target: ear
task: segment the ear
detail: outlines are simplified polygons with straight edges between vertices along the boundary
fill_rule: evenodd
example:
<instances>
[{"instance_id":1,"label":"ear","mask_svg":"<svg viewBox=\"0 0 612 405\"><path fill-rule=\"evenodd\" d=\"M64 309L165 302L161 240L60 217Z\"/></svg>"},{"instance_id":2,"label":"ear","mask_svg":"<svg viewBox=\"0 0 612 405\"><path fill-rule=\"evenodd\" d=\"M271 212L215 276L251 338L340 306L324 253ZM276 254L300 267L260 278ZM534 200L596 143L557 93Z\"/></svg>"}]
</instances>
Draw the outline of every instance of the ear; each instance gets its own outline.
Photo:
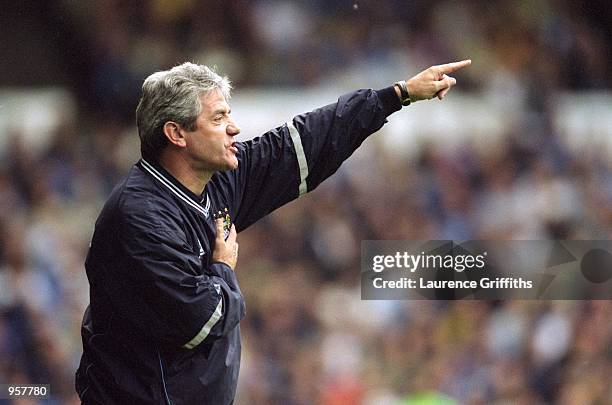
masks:
<instances>
[{"instance_id":1,"label":"ear","mask_svg":"<svg viewBox=\"0 0 612 405\"><path fill-rule=\"evenodd\" d=\"M163 129L164 133L170 144L180 147L186 147L186 140L184 134L184 132L178 124L171 121L169 121L164 124Z\"/></svg>"}]
</instances>

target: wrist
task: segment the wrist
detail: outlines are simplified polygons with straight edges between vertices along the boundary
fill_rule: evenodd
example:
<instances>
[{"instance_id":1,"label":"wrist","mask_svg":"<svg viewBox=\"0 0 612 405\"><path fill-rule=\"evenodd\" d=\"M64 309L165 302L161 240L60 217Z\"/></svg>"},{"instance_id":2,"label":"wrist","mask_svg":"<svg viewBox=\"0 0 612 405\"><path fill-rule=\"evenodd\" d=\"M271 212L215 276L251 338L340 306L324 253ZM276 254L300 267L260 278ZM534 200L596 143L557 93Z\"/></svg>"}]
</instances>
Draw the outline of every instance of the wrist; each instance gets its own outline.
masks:
<instances>
[{"instance_id":1,"label":"wrist","mask_svg":"<svg viewBox=\"0 0 612 405\"><path fill-rule=\"evenodd\" d=\"M213 257L213 260L211 264L219 264L227 266L230 270L234 270L235 266L235 262L233 266L232 263L230 260L218 259L214 259Z\"/></svg>"},{"instance_id":2,"label":"wrist","mask_svg":"<svg viewBox=\"0 0 612 405\"><path fill-rule=\"evenodd\" d=\"M401 91L400 87L396 84L394 84L394 89L397 96L401 104L402 99L401 95Z\"/></svg>"},{"instance_id":3,"label":"wrist","mask_svg":"<svg viewBox=\"0 0 612 405\"><path fill-rule=\"evenodd\" d=\"M402 80L402 81L395 82L394 87L396 91L396 94L399 93L398 96L400 100L400 103L404 106L408 106L412 102L408 86L406 81Z\"/></svg>"}]
</instances>

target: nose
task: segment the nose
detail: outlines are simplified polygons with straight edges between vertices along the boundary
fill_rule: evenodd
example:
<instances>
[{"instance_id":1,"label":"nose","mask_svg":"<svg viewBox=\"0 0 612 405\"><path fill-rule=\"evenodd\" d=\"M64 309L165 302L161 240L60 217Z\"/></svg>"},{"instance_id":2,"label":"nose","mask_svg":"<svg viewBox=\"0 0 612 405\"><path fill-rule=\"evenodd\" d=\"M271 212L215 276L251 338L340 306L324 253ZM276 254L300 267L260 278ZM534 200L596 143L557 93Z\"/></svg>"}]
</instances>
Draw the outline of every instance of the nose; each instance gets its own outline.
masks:
<instances>
[{"instance_id":1,"label":"nose","mask_svg":"<svg viewBox=\"0 0 612 405\"><path fill-rule=\"evenodd\" d=\"M227 134L231 136L235 136L239 134L241 131L239 127L233 122L232 122L227 125L226 130Z\"/></svg>"}]
</instances>

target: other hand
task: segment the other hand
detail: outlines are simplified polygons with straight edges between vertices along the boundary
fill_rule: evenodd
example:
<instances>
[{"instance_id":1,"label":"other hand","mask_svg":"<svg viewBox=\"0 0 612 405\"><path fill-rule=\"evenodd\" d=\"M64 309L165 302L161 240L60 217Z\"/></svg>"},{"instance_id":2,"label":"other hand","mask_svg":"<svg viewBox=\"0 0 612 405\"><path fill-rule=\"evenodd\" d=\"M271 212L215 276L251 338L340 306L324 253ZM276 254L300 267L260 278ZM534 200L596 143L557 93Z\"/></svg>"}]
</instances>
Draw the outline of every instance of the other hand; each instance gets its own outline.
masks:
<instances>
[{"instance_id":1,"label":"other hand","mask_svg":"<svg viewBox=\"0 0 612 405\"><path fill-rule=\"evenodd\" d=\"M212 258L214 262L221 262L226 264L233 269L235 269L237 263L238 251L237 234L234 223L232 225L227 240L224 239L224 221L222 217L215 220L216 230L216 234L215 245Z\"/></svg>"}]
</instances>

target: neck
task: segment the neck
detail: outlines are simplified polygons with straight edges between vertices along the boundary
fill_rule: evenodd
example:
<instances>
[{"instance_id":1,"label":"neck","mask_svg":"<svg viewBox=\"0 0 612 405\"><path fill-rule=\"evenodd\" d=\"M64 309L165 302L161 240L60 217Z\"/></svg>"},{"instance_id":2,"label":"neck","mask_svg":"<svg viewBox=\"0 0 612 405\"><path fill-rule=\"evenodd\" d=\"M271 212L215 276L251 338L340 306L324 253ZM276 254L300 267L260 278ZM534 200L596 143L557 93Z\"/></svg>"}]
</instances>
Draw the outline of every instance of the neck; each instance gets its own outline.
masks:
<instances>
[{"instance_id":1,"label":"neck","mask_svg":"<svg viewBox=\"0 0 612 405\"><path fill-rule=\"evenodd\" d=\"M203 191L206 184L211 178L213 173L211 172L199 170L193 167L189 159L182 154L178 154L171 150L166 150L161 155L158 163L183 185L196 195L200 195Z\"/></svg>"}]
</instances>

